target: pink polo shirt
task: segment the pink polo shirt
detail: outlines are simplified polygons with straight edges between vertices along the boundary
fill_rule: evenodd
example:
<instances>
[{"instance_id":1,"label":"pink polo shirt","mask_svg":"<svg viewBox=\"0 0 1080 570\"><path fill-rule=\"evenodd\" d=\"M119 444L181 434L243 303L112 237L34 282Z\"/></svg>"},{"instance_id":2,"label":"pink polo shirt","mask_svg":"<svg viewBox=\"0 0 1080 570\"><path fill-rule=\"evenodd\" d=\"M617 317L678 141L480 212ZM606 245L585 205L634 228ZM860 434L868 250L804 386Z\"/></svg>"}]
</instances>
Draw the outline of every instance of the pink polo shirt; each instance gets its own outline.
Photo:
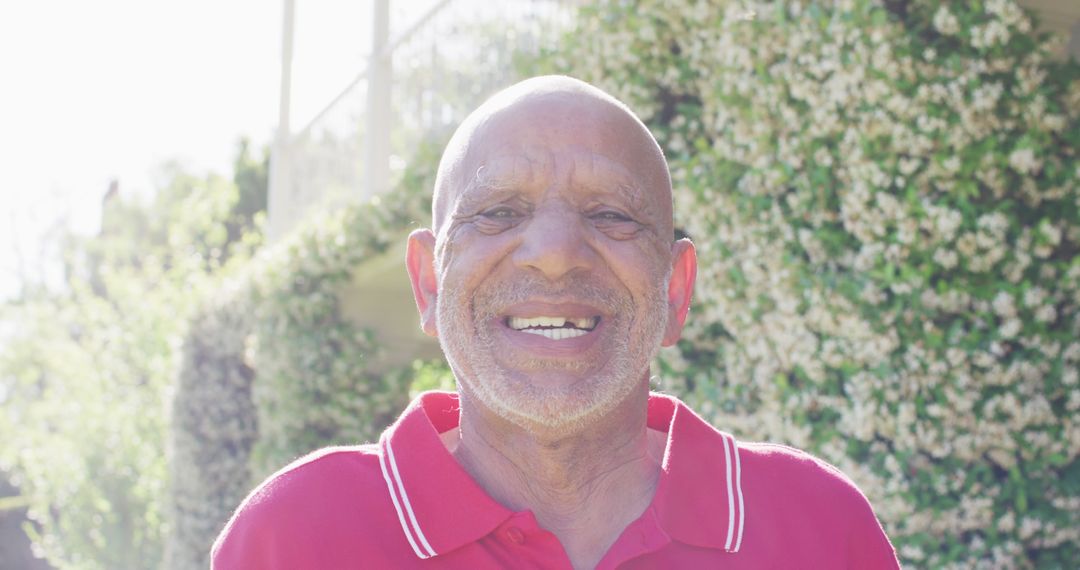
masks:
<instances>
[{"instance_id":1,"label":"pink polo shirt","mask_svg":"<svg viewBox=\"0 0 1080 570\"><path fill-rule=\"evenodd\" d=\"M539 526L531 511L513 512L494 501L478 486L445 449L438 434L457 426L459 414L456 394L431 391L420 396L382 436L378 444L324 449L302 458L270 477L245 499L214 544L212 556L214 569L489 568L571 568L559 539ZM895 552L863 494L837 469L801 451L780 445L737 442L732 436L716 430L674 397L652 394L648 406L648 426L667 433L667 445L655 497L641 517L627 526L599 563L598 568L898 568Z\"/></svg>"}]
</instances>

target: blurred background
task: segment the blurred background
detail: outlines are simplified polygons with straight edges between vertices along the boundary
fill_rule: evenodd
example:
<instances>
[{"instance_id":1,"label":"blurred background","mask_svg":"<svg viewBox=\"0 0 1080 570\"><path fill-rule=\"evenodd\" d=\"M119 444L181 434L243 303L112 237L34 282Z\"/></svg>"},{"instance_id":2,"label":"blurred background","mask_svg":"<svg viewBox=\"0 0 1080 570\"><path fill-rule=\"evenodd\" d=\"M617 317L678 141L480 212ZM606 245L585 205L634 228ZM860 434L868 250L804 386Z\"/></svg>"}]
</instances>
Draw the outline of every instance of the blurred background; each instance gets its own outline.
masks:
<instances>
[{"instance_id":1,"label":"blurred background","mask_svg":"<svg viewBox=\"0 0 1080 570\"><path fill-rule=\"evenodd\" d=\"M662 386L741 439L780 441L808 449L843 469L866 491L906 565L917 567L1071 568L1080 563L1080 247L1080 124L1080 4L1070 0L757 2L739 1L428 0L165 2L48 0L0 5L0 391L0 569L205 568L211 542L248 489L293 459L320 446L372 441L419 390L454 387L436 344L419 332L402 261L407 231L428 224L432 177L443 145L462 118L496 90L531 74L566 73L594 83L626 101L656 133L673 169L679 231L697 243L703 269L686 338L654 364Z\"/></svg>"}]
</instances>

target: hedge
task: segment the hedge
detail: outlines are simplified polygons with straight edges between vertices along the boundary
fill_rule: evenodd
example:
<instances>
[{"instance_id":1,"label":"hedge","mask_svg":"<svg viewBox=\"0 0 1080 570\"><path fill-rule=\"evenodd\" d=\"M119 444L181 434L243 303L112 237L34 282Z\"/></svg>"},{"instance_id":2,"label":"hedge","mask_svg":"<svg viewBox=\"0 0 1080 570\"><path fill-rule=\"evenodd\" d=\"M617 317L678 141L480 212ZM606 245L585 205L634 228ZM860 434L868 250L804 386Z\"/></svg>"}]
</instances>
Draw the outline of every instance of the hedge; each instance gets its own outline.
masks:
<instances>
[{"instance_id":1,"label":"hedge","mask_svg":"<svg viewBox=\"0 0 1080 570\"><path fill-rule=\"evenodd\" d=\"M642 114L667 151L676 187L677 223L698 245L701 273L690 328L678 351L662 355L661 369L671 390L681 393L715 422L744 438L782 441L816 452L850 474L868 494L905 563L919 567L1068 567L1080 560L1080 394L1077 369L1080 362L1080 241L1077 144L1080 139L1080 78L1077 63L1053 58L1054 45L1038 34L1030 16L1009 0L956 3L847 1L832 2L609 2L583 9L576 31L541 67L575 75L613 92Z\"/></svg>"},{"instance_id":2,"label":"hedge","mask_svg":"<svg viewBox=\"0 0 1080 570\"><path fill-rule=\"evenodd\" d=\"M173 570L207 568L211 543L247 492L262 479L301 455L323 446L373 441L408 403L412 367L382 372L376 333L361 329L342 317L338 295L360 263L385 251L395 240L404 239L403 230L427 218L436 157L434 147L422 146L390 199L316 213L280 242L261 251L242 274L208 296L202 310L190 322L177 372L171 452L170 531L167 543L167 567Z\"/></svg>"}]
</instances>

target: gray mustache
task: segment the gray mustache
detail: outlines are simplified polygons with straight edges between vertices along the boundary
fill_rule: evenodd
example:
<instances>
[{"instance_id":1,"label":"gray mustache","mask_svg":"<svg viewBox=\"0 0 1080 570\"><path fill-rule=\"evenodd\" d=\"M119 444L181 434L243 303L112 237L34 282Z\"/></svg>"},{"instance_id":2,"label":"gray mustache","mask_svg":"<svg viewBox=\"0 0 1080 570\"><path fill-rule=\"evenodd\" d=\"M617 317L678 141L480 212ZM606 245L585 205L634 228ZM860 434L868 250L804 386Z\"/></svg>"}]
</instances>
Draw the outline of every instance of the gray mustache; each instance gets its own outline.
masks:
<instances>
[{"instance_id":1,"label":"gray mustache","mask_svg":"<svg viewBox=\"0 0 1080 570\"><path fill-rule=\"evenodd\" d=\"M573 302L591 305L608 312L617 313L627 310L632 306L629 293L581 279L565 280L553 286L550 282L532 277L515 279L509 283L495 284L475 291L470 301L474 314L481 317L495 317L508 307L517 304L539 299L551 302Z\"/></svg>"}]
</instances>

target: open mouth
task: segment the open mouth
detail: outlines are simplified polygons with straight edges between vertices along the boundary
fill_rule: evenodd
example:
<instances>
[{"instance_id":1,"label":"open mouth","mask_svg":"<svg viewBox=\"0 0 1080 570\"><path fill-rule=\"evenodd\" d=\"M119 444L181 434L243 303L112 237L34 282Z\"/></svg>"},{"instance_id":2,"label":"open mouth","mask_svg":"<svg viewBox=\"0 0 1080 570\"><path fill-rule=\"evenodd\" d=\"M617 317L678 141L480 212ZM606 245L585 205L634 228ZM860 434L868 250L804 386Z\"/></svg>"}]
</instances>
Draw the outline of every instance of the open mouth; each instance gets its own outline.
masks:
<instances>
[{"instance_id":1,"label":"open mouth","mask_svg":"<svg viewBox=\"0 0 1080 570\"><path fill-rule=\"evenodd\" d=\"M594 330L600 320L600 316L586 317L576 317L539 316L530 318L516 317L507 317L506 325L515 331L543 336L550 339L559 340L583 336Z\"/></svg>"}]
</instances>

